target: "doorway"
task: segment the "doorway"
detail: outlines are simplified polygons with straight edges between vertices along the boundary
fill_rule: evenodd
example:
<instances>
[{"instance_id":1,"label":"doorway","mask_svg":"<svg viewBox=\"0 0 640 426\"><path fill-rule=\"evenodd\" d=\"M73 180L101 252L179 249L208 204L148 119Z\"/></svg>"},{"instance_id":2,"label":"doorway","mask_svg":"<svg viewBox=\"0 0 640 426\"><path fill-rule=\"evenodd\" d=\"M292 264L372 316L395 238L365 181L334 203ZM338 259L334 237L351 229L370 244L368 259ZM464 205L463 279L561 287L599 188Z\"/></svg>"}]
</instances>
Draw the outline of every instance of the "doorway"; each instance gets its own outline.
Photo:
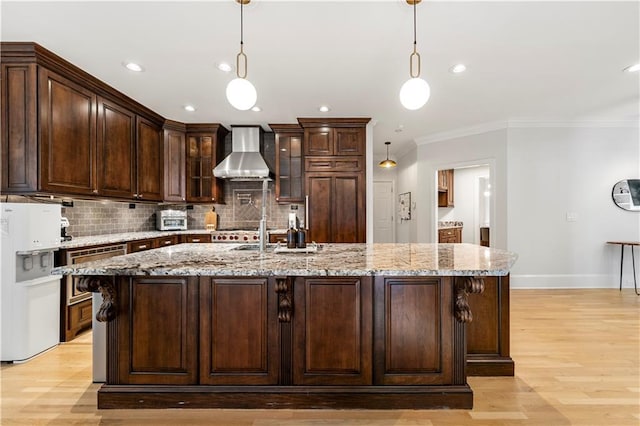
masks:
<instances>
[{"instance_id":1,"label":"doorway","mask_svg":"<svg viewBox=\"0 0 640 426\"><path fill-rule=\"evenodd\" d=\"M395 221L394 208L395 204L394 195L394 181L374 181L373 186L373 229L374 233L373 238L374 243L395 243Z\"/></svg>"},{"instance_id":2,"label":"doorway","mask_svg":"<svg viewBox=\"0 0 640 426\"><path fill-rule=\"evenodd\" d=\"M446 205L438 202L440 191L436 196L437 221L436 229L443 223L462 222L462 235L461 242L466 243L480 245L483 240L481 237L486 237L490 229L492 198L490 168L489 164L477 164L473 165L447 168L454 171L449 174L451 182L447 183L453 187L448 189L449 196L453 192L453 199Z\"/></svg>"}]
</instances>

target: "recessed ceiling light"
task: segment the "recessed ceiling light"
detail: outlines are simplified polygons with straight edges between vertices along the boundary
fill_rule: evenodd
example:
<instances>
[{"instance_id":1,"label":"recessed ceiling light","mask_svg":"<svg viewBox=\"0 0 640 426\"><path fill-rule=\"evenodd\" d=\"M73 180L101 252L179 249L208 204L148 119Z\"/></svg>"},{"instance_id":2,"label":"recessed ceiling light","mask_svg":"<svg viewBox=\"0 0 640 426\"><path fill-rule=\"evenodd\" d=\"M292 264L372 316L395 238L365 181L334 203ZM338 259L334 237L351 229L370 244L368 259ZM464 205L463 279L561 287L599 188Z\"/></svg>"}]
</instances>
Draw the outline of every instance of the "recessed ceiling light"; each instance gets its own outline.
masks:
<instances>
[{"instance_id":1,"label":"recessed ceiling light","mask_svg":"<svg viewBox=\"0 0 640 426\"><path fill-rule=\"evenodd\" d=\"M140 65L136 63L132 62L126 62L122 64L131 71L137 72L141 72L144 71L143 67Z\"/></svg>"},{"instance_id":2,"label":"recessed ceiling light","mask_svg":"<svg viewBox=\"0 0 640 426\"><path fill-rule=\"evenodd\" d=\"M635 72L640 71L640 63L639 63L632 65L625 68L624 71L629 72Z\"/></svg>"},{"instance_id":3,"label":"recessed ceiling light","mask_svg":"<svg viewBox=\"0 0 640 426\"><path fill-rule=\"evenodd\" d=\"M196 109L194 106L190 105L186 105L185 104L184 109L189 112L193 112L197 110Z\"/></svg>"},{"instance_id":4,"label":"recessed ceiling light","mask_svg":"<svg viewBox=\"0 0 640 426\"><path fill-rule=\"evenodd\" d=\"M252 111L257 112L261 112L262 110L259 106L255 106L251 108Z\"/></svg>"},{"instance_id":5,"label":"recessed ceiling light","mask_svg":"<svg viewBox=\"0 0 640 426\"><path fill-rule=\"evenodd\" d=\"M233 69L231 65L225 62L221 62L216 65L219 70L227 73L232 71L232 69Z\"/></svg>"},{"instance_id":6,"label":"recessed ceiling light","mask_svg":"<svg viewBox=\"0 0 640 426\"><path fill-rule=\"evenodd\" d=\"M328 106L324 105L323 105L319 107L319 111L322 112L326 112L330 111L330 108Z\"/></svg>"},{"instance_id":7,"label":"recessed ceiling light","mask_svg":"<svg viewBox=\"0 0 640 426\"><path fill-rule=\"evenodd\" d=\"M450 68L450 72L455 73L461 73L465 71L466 70L466 66L463 64L456 64Z\"/></svg>"}]
</instances>

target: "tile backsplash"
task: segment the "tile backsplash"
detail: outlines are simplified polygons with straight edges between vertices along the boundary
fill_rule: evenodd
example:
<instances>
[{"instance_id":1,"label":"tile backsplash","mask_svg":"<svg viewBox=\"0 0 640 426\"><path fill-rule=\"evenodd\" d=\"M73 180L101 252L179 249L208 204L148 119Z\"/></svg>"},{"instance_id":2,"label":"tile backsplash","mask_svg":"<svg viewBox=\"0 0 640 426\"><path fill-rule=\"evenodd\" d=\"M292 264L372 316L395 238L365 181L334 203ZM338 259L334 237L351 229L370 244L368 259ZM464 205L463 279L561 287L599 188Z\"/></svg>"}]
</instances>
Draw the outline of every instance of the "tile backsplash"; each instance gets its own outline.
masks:
<instances>
[{"instance_id":1,"label":"tile backsplash","mask_svg":"<svg viewBox=\"0 0 640 426\"><path fill-rule=\"evenodd\" d=\"M218 216L218 229L238 228L243 229L257 229L262 212L262 182L238 182L224 181L225 204L195 204L191 210L185 205L155 204L73 199L74 207L62 207L62 213L69 221L70 225L67 229L67 234L75 237L128 232L151 231L156 229L156 211L170 208L188 211L188 229L204 229L204 216L214 206ZM279 205L275 200L274 182L270 182L267 203L267 228L272 229L286 229L290 204ZM34 202L31 197L9 196L5 199L10 202ZM304 218L304 202L298 206L297 214L302 225ZM134 204L136 208L129 208L130 204Z\"/></svg>"}]
</instances>

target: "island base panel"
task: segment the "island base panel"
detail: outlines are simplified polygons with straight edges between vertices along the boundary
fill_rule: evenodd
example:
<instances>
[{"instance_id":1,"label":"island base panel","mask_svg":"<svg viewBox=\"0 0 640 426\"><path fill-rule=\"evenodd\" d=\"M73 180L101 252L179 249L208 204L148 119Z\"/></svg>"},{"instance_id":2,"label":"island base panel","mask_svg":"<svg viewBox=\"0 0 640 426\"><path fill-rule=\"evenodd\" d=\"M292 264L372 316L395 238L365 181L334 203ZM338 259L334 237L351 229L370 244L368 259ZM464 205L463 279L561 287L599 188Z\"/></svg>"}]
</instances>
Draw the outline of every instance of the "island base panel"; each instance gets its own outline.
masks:
<instances>
[{"instance_id":1,"label":"island base panel","mask_svg":"<svg viewBox=\"0 0 640 426\"><path fill-rule=\"evenodd\" d=\"M356 387L346 388L323 387L217 387L186 386L182 387L103 385L98 392L98 409L105 409L210 408L255 409L469 409L473 408L473 394L469 385L451 386L408 387Z\"/></svg>"},{"instance_id":2,"label":"island base panel","mask_svg":"<svg viewBox=\"0 0 640 426\"><path fill-rule=\"evenodd\" d=\"M467 376L514 376L515 372L515 364L512 358L508 357L493 357L484 358L467 355L466 370Z\"/></svg>"}]
</instances>

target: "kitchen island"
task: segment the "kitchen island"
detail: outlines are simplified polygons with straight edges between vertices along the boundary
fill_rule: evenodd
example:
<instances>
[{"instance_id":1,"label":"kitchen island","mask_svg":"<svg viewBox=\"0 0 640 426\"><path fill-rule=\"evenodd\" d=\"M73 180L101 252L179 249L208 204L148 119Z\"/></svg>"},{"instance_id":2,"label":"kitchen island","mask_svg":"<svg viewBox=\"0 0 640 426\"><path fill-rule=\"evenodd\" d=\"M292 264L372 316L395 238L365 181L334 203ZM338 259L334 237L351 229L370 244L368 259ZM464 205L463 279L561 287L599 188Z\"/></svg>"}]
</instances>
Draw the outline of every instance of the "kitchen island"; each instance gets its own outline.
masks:
<instances>
[{"instance_id":1,"label":"kitchen island","mask_svg":"<svg viewBox=\"0 0 640 426\"><path fill-rule=\"evenodd\" d=\"M53 272L83 276L78 285L89 291L100 291L105 299L97 318L107 322L107 381L98 392L98 408L378 408L472 408L474 395L466 380L465 324L473 319L468 296L483 292L485 280L506 277L517 256L510 252L466 244L325 244L315 253L275 253L272 247L263 254L242 245L212 244L183 244L58 269Z\"/></svg>"}]
</instances>

